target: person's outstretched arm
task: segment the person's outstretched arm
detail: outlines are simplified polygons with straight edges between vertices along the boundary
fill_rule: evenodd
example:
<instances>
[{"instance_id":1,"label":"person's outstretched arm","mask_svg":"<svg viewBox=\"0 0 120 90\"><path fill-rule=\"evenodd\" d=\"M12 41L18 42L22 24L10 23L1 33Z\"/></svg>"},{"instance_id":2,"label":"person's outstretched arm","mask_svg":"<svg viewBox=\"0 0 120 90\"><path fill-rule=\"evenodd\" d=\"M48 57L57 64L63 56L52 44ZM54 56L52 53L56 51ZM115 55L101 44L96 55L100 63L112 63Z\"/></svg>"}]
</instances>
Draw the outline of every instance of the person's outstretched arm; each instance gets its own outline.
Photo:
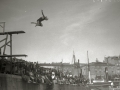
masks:
<instances>
[{"instance_id":1,"label":"person's outstretched arm","mask_svg":"<svg viewBox=\"0 0 120 90\"><path fill-rule=\"evenodd\" d=\"M45 17L43 11L44 10L41 10L43 17Z\"/></svg>"}]
</instances>

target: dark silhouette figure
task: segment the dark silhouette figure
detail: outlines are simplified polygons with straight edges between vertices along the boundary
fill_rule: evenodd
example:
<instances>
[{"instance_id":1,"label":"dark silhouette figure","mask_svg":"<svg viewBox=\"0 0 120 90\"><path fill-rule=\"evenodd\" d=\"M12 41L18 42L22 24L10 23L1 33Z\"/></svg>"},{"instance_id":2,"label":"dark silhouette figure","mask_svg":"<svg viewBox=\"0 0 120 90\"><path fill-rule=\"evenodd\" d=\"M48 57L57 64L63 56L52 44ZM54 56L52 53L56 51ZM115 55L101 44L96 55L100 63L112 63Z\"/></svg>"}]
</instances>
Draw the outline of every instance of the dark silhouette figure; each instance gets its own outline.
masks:
<instances>
[{"instance_id":1,"label":"dark silhouette figure","mask_svg":"<svg viewBox=\"0 0 120 90\"><path fill-rule=\"evenodd\" d=\"M41 22L45 20L48 20L47 16L44 15L43 10L41 10L42 14L42 18L41 16L37 21L37 23L33 22L30 23L35 24L36 24L35 28L37 26L41 26L42 28L43 24Z\"/></svg>"}]
</instances>

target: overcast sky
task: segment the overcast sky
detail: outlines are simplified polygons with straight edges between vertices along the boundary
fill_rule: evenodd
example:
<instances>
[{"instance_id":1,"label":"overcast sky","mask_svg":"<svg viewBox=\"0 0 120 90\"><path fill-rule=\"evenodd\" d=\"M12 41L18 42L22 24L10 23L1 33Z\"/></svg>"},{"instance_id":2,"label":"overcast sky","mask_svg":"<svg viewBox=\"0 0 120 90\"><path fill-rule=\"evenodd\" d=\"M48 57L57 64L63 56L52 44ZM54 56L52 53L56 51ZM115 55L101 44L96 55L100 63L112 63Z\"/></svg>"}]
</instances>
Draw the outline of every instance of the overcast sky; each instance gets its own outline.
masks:
<instances>
[{"instance_id":1,"label":"overcast sky","mask_svg":"<svg viewBox=\"0 0 120 90\"><path fill-rule=\"evenodd\" d=\"M74 51L77 59L81 60L79 61L85 63L87 62L87 50L89 53L89 58L90 62L95 61L97 57L99 61L103 61L104 57L107 56L116 56L120 55L120 1L118 0L102 0L102 2L99 0L0 0L0 22L4 21L6 24L5 31L18 31L22 30L26 32L27 33L23 34L13 35L13 54L26 54L29 56L25 58L22 58L28 61L48 62L61 62L63 58L63 62L70 62L72 61L73 49ZM42 10L43 10L45 15L47 16L49 20L47 21L43 21L43 27L35 27L35 25L30 23L32 22L36 22L37 19L42 16L41 11ZM9 54L9 49L7 46L7 49L6 54ZM0 36L0 39L2 39L6 36ZM0 32L2 32L2 28L0 26ZM3 45L3 43L0 44L1 45Z\"/></svg>"}]
</instances>

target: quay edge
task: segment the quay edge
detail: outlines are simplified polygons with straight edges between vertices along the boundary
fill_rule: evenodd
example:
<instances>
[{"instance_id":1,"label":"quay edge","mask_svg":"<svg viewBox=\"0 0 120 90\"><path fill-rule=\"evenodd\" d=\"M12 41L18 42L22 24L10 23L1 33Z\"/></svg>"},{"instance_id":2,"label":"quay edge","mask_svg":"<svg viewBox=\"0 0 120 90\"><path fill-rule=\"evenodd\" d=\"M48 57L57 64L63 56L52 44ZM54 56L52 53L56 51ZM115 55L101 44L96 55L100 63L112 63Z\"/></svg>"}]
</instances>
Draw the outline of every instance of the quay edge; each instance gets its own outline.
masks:
<instances>
[{"instance_id":1,"label":"quay edge","mask_svg":"<svg viewBox=\"0 0 120 90\"><path fill-rule=\"evenodd\" d=\"M27 83L23 81L21 76L16 75L6 74L0 73L0 90L89 90L89 89L83 86L71 85L61 84L63 85L58 84L48 85L44 83L39 83L41 84L35 83Z\"/></svg>"}]
</instances>

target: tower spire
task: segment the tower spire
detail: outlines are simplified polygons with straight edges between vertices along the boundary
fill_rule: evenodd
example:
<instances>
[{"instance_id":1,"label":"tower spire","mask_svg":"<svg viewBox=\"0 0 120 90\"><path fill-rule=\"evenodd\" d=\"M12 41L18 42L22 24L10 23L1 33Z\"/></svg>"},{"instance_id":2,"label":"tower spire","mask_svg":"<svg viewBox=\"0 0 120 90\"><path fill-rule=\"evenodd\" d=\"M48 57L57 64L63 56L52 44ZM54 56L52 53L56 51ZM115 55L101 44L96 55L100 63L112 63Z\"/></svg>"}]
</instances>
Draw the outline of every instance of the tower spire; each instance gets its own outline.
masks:
<instances>
[{"instance_id":1,"label":"tower spire","mask_svg":"<svg viewBox=\"0 0 120 90\"><path fill-rule=\"evenodd\" d=\"M75 54L73 49L73 53L72 62L72 64L74 64L75 66L76 60Z\"/></svg>"}]
</instances>

